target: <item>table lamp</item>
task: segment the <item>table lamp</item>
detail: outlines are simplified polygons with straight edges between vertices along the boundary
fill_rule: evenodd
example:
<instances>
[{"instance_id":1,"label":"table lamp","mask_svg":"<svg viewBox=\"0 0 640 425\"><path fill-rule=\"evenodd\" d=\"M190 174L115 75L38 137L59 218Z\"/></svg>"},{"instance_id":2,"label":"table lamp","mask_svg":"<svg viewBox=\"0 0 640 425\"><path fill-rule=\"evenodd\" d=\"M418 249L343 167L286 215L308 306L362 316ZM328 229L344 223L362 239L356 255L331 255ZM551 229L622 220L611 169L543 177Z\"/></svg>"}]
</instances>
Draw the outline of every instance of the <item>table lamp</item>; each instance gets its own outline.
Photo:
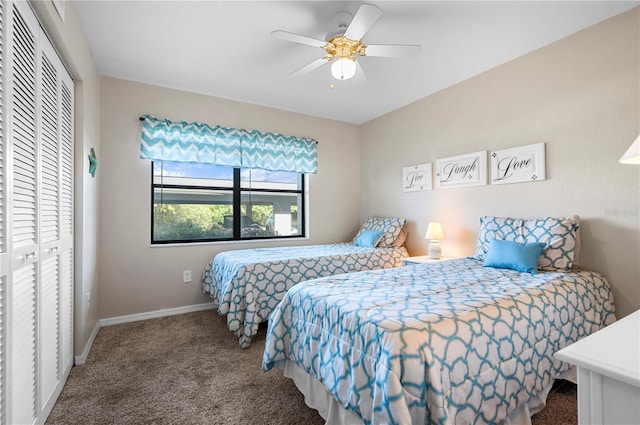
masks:
<instances>
[{"instance_id":1,"label":"table lamp","mask_svg":"<svg viewBox=\"0 0 640 425\"><path fill-rule=\"evenodd\" d=\"M440 259L441 255L441 247L439 241L445 239L444 233L441 224L438 222L429 222L427 231L424 239L430 240L428 251L428 257L435 260Z\"/></svg>"}]
</instances>

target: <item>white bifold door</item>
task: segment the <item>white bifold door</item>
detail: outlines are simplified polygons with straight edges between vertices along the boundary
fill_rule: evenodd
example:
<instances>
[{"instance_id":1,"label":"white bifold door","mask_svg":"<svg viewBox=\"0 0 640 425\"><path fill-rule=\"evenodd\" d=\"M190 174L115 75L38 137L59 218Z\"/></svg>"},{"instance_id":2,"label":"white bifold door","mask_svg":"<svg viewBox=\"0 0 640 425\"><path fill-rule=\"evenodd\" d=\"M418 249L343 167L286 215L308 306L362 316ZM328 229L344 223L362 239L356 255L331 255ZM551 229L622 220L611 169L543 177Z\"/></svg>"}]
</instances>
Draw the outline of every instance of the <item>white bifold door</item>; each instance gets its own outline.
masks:
<instances>
[{"instance_id":1,"label":"white bifold door","mask_svg":"<svg viewBox=\"0 0 640 425\"><path fill-rule=\"evenodd\" d=\"M26 1L1 1L2 88L0 98L2 103L0 157L0 336L2 386L2 402L0 406L0 423L15 424L44 423L64 384L73 363L73 99L73 82Z\"/></svg>"}]
</instances>

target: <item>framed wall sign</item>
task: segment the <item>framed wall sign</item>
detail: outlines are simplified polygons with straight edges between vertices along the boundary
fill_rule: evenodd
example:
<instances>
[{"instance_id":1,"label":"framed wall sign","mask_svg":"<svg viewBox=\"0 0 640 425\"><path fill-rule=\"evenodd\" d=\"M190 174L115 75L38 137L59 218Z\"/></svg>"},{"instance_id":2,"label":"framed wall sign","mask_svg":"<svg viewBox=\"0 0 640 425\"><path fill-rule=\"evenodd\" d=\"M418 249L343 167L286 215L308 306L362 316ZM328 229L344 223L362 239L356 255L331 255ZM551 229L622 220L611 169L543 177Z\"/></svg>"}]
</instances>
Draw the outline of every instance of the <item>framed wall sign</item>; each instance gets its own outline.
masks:
<instances>
[{"instance_id":1,"label":"framed wall sign","mask_svg":"<svg viewBox=\"0 0 640 425\"><path fill-rule=\"evenodd\" d=\"M436 188L461 187L487 185L487 151L480 151L472 153L444 158L436 160Z\"/></svg>"},{"instance_id":2,"label":"framed wall sign","mask_svg":"<svg viewBox=\"0 0 640 425\"><path fill-rule=\"evenodd\" d=\"M529 145L497 151L491 152L491 180L492 184L506 184L510 183L542 181L546 179L545 152L545 143L538 143Z\"/></svg>"},{"instance_id":3,"label":"framed wall sign","mask_svg":"<svg viewBox=\"0 0 640 425\"><path fill-rule=\"evenodd\" d=\"M403 192L421 191L428 190L432 190L432 164L430 163L416 165L403 168Z\"/></svg>"}]
</instances>

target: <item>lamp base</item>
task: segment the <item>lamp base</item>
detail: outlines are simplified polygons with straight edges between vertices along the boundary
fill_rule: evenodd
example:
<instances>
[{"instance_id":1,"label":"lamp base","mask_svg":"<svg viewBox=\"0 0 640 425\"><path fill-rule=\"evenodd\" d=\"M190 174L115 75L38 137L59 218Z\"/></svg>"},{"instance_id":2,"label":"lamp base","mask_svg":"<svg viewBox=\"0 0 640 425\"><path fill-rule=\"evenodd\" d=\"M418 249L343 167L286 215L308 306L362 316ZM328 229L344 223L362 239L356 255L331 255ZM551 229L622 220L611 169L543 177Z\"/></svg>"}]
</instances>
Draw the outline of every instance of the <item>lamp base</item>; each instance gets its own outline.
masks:
<instances>
[{"instance_id":1,"label":"lamp base","mask_svg":"<svg viewBox=\"0 0 640 425\"><path fill-rule=\"evenodd\" d=\"M429 246L428 251L428 255L429 259L437 260L440 259L441 255L441 247L438 241L436 240L432 240Z\"/></svg>"}]
</instances>

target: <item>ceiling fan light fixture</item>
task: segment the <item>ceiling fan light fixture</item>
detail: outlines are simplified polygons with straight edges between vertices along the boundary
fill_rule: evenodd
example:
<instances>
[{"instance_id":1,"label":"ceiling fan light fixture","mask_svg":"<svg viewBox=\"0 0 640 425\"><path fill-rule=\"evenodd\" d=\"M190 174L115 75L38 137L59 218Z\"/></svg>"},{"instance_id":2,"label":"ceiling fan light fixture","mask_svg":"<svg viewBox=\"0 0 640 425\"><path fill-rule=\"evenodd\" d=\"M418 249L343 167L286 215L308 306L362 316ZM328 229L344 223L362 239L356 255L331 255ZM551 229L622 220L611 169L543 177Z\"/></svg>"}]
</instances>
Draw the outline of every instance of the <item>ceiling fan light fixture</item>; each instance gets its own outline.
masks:
<instances>
[{"instance_id":1,"label":"ceiling fan light fixture","mask_svg":"<svg viewBox=\"0 0 640 425\"><path fill-rule=\"evenodd\" d=\"M335 60L331 66L332 75L335 79L342 80L346 80L350 79L355 75L356 71L356 65L355 60L348 57L340 57Z\"/></svg>"}]
</instances>

